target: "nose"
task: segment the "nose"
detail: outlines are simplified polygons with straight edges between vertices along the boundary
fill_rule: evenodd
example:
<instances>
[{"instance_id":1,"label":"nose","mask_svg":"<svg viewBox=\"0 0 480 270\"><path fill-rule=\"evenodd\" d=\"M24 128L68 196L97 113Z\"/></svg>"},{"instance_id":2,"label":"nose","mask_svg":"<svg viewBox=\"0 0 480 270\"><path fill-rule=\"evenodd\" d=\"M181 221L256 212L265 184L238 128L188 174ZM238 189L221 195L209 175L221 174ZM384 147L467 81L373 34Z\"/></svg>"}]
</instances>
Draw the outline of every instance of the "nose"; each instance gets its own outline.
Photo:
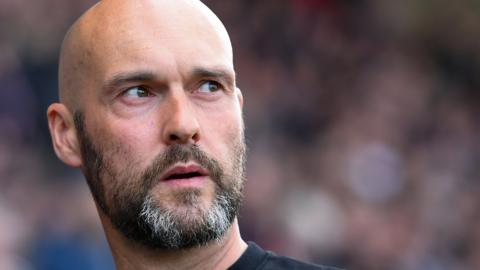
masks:
<instances>
[{"instance_id":1,"label":"nose","mask_svg":"<svg viewBox=\"0 0 480 270\"><path fill-rule=\"evenodd\" d=\"M183 91L183 93L172 94L167 102L169 102L164 111L165 119L162 136L164 141L167 145L178 144L194 144L198 142L200 138L200 128L198 120L192 105Z\"/></svg>"}]
</instances>

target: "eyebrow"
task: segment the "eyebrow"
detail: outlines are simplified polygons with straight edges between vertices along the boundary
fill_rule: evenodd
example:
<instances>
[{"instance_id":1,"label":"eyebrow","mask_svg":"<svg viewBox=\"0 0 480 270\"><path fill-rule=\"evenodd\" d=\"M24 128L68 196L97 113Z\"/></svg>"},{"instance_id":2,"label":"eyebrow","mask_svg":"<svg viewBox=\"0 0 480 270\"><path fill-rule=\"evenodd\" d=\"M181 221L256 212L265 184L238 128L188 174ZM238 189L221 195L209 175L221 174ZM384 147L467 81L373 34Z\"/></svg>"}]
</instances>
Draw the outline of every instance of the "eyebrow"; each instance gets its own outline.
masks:
<instances>
[{"instance_id":1,"label":"eyebrow","mask_svg":"<svg viewBox=\"0 0 480 270\"><path fill-rule=\"evenodd\" d=\"M104 89L108 91L119 87L125 84L135 82L143 82L147 81L160 80L165 79L158 76L155 72L148 70L141 70L139 71L134 71L120 72L114 75L104 83ZM235 82L235 73L228 70L228 69L220 67L212 68L195 67L190 74L191 77L198 78L213 78L225 81L228 85L234 86Z\"/></svg>"},{"instance_id":2,"label":"eyebrow","mask_svg":"<svg viewBox=\"0 0 480 270\"><path fill-rule=\"evenodd\" d=\"M214 68L210 69L198 67L195 67L191 73L192 78L193 77L197 77L197 78L201 77L216 78L225 80L228 84L233 86L235 81L235 73L228 70L229 69L221 68Z\"/></svg>"},{"instance_id":3,"label":"eyebrow","mask_svg":"<svg viewBox=\"0 0 480 270\"><path fill-rule=\"evenodd\" d=\"M109 89L114 89L126 83L144 81L150 81L155 79L159 76L157 76L151 71L146 70L144 71L124 72L118 73L114 75L109 79L108 79L104 85L104 88L108 90Z\"/></svg>"}]
</instances>

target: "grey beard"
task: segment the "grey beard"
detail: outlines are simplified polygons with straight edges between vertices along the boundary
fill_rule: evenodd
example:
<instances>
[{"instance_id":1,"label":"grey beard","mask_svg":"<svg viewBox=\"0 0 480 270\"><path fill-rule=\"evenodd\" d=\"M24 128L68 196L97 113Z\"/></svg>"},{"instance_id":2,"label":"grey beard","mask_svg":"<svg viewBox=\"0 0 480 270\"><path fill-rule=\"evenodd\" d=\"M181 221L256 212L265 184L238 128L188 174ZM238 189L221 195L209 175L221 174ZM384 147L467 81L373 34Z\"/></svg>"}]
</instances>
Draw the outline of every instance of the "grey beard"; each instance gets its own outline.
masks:
<instances>
[{"instance_id":1,"label":"grey beard","mask_svg":"<svg viewBox=\"0 0 480 270\"><path fill-rule=\"evenodd\" d=\"M188 216L179 216L173 211L165 209L159 209L154 199L149 194L143 203L140 215L140 221L149 227L152 239L161 239L162 245L171 249L178 249L184 247L186 241L190 241L195 242L200 245L206 244L208 240L220 240L224 233L227 231L231 224L229 213L236 212L235 208L224 195L217 195L212 205L199 220L197 220L187 228L183 227L178 221L184 219L188 219ZM185 239L185 231L191 231L186 234L197 239ZM198 228L203 228L203 232L198 230Z\"/></svg>"}]
</instances>

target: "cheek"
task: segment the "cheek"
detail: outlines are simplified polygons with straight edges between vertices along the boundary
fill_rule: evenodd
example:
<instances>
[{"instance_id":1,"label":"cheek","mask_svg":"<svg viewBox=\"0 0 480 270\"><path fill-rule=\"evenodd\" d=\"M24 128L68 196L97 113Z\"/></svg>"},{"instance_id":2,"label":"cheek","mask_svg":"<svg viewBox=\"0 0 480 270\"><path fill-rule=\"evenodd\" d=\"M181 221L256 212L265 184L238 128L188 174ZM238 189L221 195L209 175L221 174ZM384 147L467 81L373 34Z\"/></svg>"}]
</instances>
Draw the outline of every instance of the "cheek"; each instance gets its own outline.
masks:
<instances>
[{"instance_id":1,"label":"cheek","mask_svg":"<svg viewBox=\"0 0 480 270\"><path fill-rule=\"evenodd\" d=\"M102 176L102 180L106 186L105 195L108 205L120 204L124 201L131 200L130 196L134 196L141 195L143 191L141 178L147 165L144 156L145 148L141 142L141 139L144 134L131 131L136 129L120 126L116 126L116 128L105 128L98 139L105 143L101 147L102 149L105 167L104 172Z\"/></svg>"},{"instance_id":2,"label":"cheek","mask_svg":"<svg viewBox=\"0 0 480 270\"><path fill-rule=\"evenodd\" d=\"M153 158L156 153L151 149L155 149L154 144L155 131L144 124L140 125L135 123L118 121L110 121L104 124L96 133L99 141L103 142L101 147L106 156L109 160L110 165L117 171L127 168L138 170L147 166L147 161Z\"/></svg>"},{"instance_id":3,"label":"cheek","mask_svg":"<svg viewBox=\"0 0 480 270\"><path fill-rule=\"evenodd\" d=\"M222 114L220 116L214 117L209 119L208 124L205 124L201 127L204 134L204 140L206 151L211 153L212 157L216 159L228 168L232 168L232 158L234 154L234 148L237 142L240 140L243 133L243 122L240 114L233 110L231 112Z\"/></svg>"}]
</instances>

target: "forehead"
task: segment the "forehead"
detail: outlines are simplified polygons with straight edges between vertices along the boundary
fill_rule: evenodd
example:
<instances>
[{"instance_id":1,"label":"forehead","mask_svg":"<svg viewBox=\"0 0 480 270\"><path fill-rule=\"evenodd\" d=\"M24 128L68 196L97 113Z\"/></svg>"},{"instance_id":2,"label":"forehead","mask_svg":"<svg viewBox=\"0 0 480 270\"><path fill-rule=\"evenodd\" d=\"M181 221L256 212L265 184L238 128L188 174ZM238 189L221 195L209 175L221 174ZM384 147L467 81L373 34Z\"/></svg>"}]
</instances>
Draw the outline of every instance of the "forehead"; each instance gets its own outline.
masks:
<instances>
[{"instance_id":1,"label":"forehead","mask_svg":"<svg viewBox=\"0 0 480 270\"><path fill-rule=\"evenodd\" d=\"M206 66L225 66L233 70L232 52L228 35L218 19L207 9L196 1L121 1L122 4L111 5L115 2L102 1L85 20L85 24L88 40L88 49L92 58L92 68L96 74L105 76L109 74L121 72L127 69L134 69L138 67L153 69L158 68L187 69L191 67Z\"/></svg>"}]
</instances>

